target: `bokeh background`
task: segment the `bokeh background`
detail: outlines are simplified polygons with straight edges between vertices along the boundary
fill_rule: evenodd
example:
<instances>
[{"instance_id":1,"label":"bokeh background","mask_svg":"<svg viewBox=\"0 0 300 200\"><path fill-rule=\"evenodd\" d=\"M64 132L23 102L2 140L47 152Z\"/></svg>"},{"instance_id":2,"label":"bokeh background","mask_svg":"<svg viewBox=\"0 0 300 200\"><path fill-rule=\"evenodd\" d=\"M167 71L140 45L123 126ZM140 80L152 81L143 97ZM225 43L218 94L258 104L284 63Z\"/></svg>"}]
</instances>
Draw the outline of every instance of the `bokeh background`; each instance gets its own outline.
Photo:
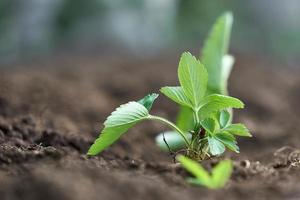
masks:
<instances>
[{"instance_id":1,"label":"bokeh background","mask_svg":"<svg viewBox=\"0 0 300 200\"><path fill-rule=\"evenodd\" d=\"M101 199L161 200L204 199L255 200L259 199L292 200L300 199L299 181L300 177L300 106L300 0L0 0L0 200L97 200ZM197 56L214 21L225 11L232 11L235 16L229 53L235 56L236 60L229 82L229 94L242 100L246 104L245 109L234 109L234 121L245 124L252 133L253 138L237 138L241 153L237 154L227 151L224 158L231 158L235 164L233 176L225 190L214 191L187 186L184 172L172 164L173 156L160 150L153 140L157 134L169 130L165 125L150 121L137 125L99 156L86 158L86 152L103 127L103 122L116 107L129 101L139 99L149 93L156 92L163 86L178 85L177 70L179 57L183 51L190 51ZM179 107L161 94L150 113L175 121ZM208 168L224 157L203 162Z\"/></svg>"},{"instance_id":2,"label":"bokeh background","mask_svg":"<svg viewBox=\"0 0 300 200\"><path fill-rule=\"evenodd\" d=\"M12 63L66 53L86 53L91 52L95 53L120 51L124 51L138 57L156 56L164 52L171 52L193 48L199 49L213 22L223 12L229 10L233 12L235 17L231 47L234 51L244 53L269 57L273 59L282 61L289 65L299 60L300 44L300 0L253 0L249 1L231 0L110 0L0 0L0 63Z\"/></svg>"}]
</instances>

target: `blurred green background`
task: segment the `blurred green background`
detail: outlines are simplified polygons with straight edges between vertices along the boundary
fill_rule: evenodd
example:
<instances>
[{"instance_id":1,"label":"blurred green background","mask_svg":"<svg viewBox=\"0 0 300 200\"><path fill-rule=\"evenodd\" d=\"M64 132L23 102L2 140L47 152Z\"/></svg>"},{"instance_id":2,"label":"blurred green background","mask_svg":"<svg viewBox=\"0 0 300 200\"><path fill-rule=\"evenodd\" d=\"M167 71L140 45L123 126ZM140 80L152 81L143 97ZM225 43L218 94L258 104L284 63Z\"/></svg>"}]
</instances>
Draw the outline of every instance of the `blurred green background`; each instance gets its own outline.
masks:
<instances>
[{"instance_id":1,"label":"blurred green background","mask_svg":"<svg viewBox=\"0 0 300 200\"><path fill-rule=\"evenodd\" d=\"M132 53L137 56L157 55L163 52L181 49L200 48L202 43L216 17L228 10L233 12L235 18L232 36L231 47L234 51L251 54L267 56L285 61L298 61L300 53L300 0L253 0L249 1L233 0L97 0L0 0L0 63L18 62L25 59L36 58L47 55L54 55L60 52L103 51L117 49Z\"/></svg>"}]
</instances>

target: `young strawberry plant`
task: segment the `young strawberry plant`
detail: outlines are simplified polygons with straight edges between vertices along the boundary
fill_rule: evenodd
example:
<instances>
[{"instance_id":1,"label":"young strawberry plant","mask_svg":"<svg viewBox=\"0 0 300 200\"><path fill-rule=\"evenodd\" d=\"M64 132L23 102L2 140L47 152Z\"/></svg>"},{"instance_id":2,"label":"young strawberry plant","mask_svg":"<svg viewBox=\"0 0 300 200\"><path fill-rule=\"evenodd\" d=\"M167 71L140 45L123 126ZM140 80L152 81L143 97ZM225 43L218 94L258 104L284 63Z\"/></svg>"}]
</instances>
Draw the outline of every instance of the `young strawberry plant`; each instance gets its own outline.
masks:
<instances>
[{"instance_id":1,"label":"young strawberry plant","mask_svg":"<svg viewBox=\"0 0 300 200\"><path fill-rule=\"evenodd\" d=\"M225 160L221 161L212 169L211 173L207 172L199 163L184 156L180 155L176 157L176 158L186 170L196 177L194 178L188 178L187 181L191 184L204 186L210 189L219 189L225 186L226 183L229 179L231 175L232 171L232 162L229 160Z\"/></svg>"},{"instance_id":2,"label":"young strawberry plant","mask_svg":"<svg viewBox=\"0 0 300 200\"><path fill-rule=\"evenodd\" d=\"M230 36L233 20L232 14L229 11L220 16L217 20L204 44L200 57L203 64L206 68L208 72L209 76L208 80L207 85L206 95L216 94L228 95L227 86L227 81L229 77L232 67L234 63L234 57L227 54L229 44ZM184 142L181 137L179 137L177 133L173 131L168 131L163 133L162 133L156 137L156 142L161 149L166 150L177 150L184 146ZM176 125L182 130L186 132L192 129L194 125L194 121L193 114L192 110L185 106L180 106L179 114L178 115ZM232 113L230 109L230 113Z\"/></svg>"},{"instance_id":3,"label":"young strawberry plant","mask_svg":"<svg viewBox=\"0 0 300 200\"><path fill-rule=\"evenodd\" d=\"M184 142L184 149L186 156L199 161L215 156L221 155L225 151L225 147L236 152L239 152L235 136L251 136L245 126L241 124L230 124L230 113L225 109L234 108L243 108L244 104L239 99L225 95L215 94L211 94L207 95L208 75L207 71L203 64L190 53L186 52L181 55L178 70L178 75L180 86L169 86L161 88L161 92L176 103L190 110L193 116L193 121L191 129L185 131L168 120L158 116L150 114L151 107L159 94L151 94L138 101L132 101L117 108L107 119L104 123L104 128L99 137L89 149L88 155L95 155L101 152L120 138L127 130L141 121L150 120L155 120L165 124L171 128L181 137ZM184 123L191 123L189 118Z\"/></svg>"}]
</instances>

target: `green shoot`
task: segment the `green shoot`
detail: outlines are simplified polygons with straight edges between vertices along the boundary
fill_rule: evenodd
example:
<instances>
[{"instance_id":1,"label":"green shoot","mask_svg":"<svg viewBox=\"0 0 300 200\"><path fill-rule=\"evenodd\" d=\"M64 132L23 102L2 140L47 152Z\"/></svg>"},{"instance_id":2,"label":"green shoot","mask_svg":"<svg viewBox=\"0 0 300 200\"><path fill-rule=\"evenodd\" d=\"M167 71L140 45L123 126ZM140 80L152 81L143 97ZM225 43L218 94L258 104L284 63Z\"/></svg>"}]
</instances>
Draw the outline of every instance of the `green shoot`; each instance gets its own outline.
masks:
<instances>
[{"instance_id":1,"label":"green shoot","mask_svg":"<svg viewBox=\"0 0 300 200\"><path fill-rule=\"evenodd\" d=\"M232 162L229 160L220 161L213 169L210 173L205 170L199 163L184 156L180 155L175 158L179 161L183 167L185 169L193 175L194 175L194 178L188 178L187 181L191 184L204 186L210 189L218 189L223 188L230 177L232 172Z\"/></svg>"},{"instance_id":2,"label":"green shoot","mask_svg":"<svg viewBox=\"0 0 300 200\"><path fill-rule=\"evenodd\" d=\"M200 58L203 63L207 68L208 72L210 76L208 83L208 93L210 94L214 93L223 94L227 94L227 81L230 74L231 69L234 62L234 58L227 54L229 46L230 36L232 27L233 19L233 15L229 12L225 12L222 16L218 18L211 31L207 39L204 44Z\"/></svg>"},{"instance_id":3,"label":"green shoot","mask_svg":"<svg viewBox=\"0 0 300 200\"><path fill-rule=\"evenodd\" d=\"M251 136L246 127L241 124L230 124L230 114L226 110L230 108L243 108L244 104L239 99L225 95L213 94L207 95L208 75L207 71L203 64L190 53L186 52L181 55L178 70L178 75L180 86L164 87L159 91L175 102L191 111L193 115L193 121L184 121L187 123L192 123L192 127L188 132L184 131L173 123L161 117L150 114L151 107L159 94L151 94L138 101L132 101L117 108L107 119L104 123L104 128L99 137L89 149L88 155L95 155L101 152L115 142L126 132L132 127L138 123L147 120L155 120L167 125L180 137L183 142L183 147L187 156L195 160L202 160L210 158L212 156L217 156L223 153L226 147L231 150L238 152L238 148L236 144L235 136Z\"/></svg>"},{"instance_id":4,"label":"green shoot","mask_svg":"<svg viewBox=\"0 0 300 200\"><path fill-rule=\"evenodd\" d=\"M228 95L227 86L228 79L234 62L234 57L227 54L229 46L230 36L233 20L232 12L227 12L220 16L217 20L213 26L207 39L204 44L202 51L202 55L200 55L201 60L206 68L209 75L207 85L206 95L215 94ZM193 114L192 110L185 105L181 104L177 119L176 125L184 131L187 132L193 128L194 120ZM167 135L166 134L164 138L168 143L169 149L176 150L184 144L184 141L179 137L177 133L169 131ZM167 146L162 138L163 138L163 134L161 134L156 138L156 142L160 148L164 150L168 150Z\"/></svg>"}]
</instances>

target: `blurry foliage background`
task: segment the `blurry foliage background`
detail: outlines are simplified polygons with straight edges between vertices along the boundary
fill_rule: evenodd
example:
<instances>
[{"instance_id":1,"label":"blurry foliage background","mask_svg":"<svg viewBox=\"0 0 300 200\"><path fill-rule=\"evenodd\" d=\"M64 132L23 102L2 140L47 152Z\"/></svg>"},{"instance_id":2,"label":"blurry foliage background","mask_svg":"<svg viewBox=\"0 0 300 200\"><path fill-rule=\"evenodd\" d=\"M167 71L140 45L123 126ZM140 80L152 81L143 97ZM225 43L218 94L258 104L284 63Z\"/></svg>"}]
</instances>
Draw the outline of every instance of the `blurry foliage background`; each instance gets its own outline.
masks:
<instances>
[{"instance_id":1,"label":"blurry foliage background","mask_svg":"<svg viewBox=\"0 0 300 200\"><path fill-rule=\"evenodd\" d=\"M231 48L237 51L270 56L287 61L298 59L300 51L300 0L252 0L248 1L234 0L99 0L0 0L0 62L12 62L41 56L54 54L60 51L80 51L97 49L116 48L131 52L138 56L155 55L163 51L171 51L177 48L182 49L199 48L217 16L228 10L233 11L235 18Z\"/></svg>"}]
</instances>

